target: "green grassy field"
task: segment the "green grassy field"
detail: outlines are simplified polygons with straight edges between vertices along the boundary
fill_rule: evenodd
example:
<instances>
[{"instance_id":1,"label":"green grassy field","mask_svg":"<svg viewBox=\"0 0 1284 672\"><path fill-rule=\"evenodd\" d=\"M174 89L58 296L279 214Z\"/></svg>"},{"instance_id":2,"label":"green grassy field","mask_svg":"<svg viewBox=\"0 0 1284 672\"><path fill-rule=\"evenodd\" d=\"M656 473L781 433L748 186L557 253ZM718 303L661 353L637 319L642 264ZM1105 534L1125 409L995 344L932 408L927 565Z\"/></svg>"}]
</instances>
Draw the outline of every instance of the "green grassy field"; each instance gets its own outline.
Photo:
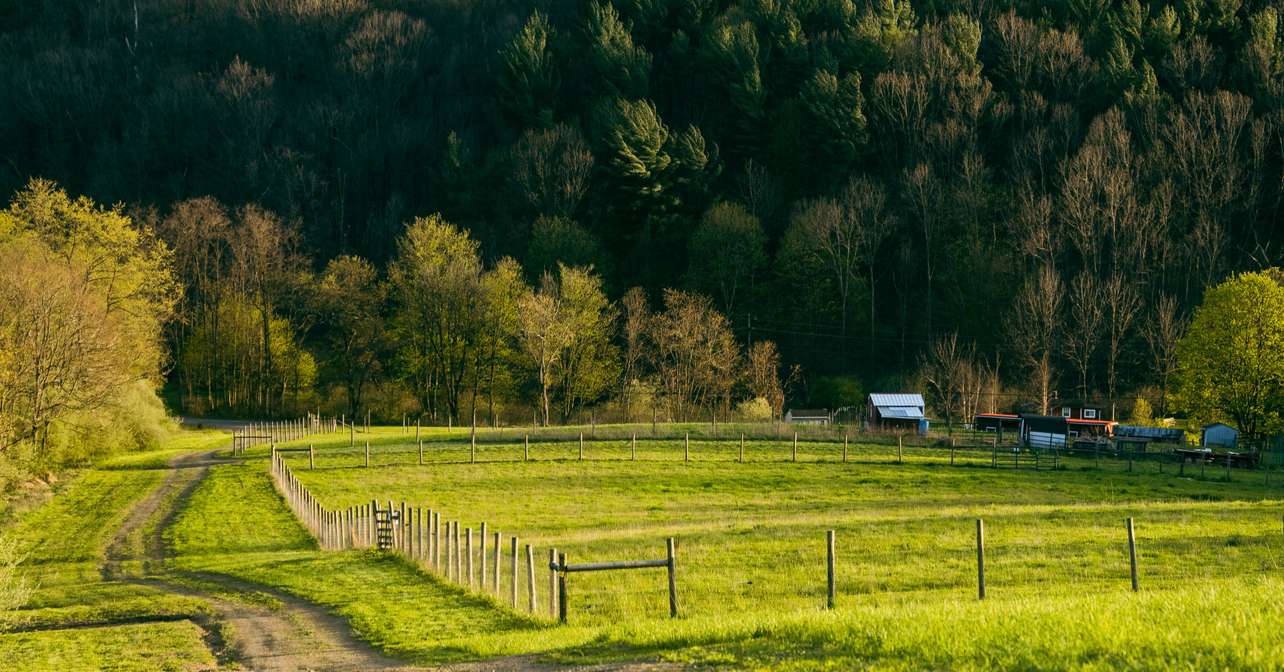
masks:
<instances>
[{"instance_id":1,"label":"green grassy field","mask_svg":"<svg viewBox=\"0 0 1284 672\"><path fill-rule=\"evenodd\" d=\"M640 443L636 463L626 440L590 442L580 463L577 441L532 445L532 462L523 462L523 445L481 444L471 465L467 442L429 441L423 467L398 429L375 434L370 469L361 468L364 449L346 450L347 436L310 439L318 448L317 470L308 470L306 453L287 454L297 476L331 509L366 503L375 498L431 507L475 530L482 522L535 545L541 562L552 545L566 552L573 563L662 556L665 537L677 538L682 619L668 620L663 570L573 575L569 583L571 626L551 626L545 612L532 618L508 611L484 596L469 598L400 560L377 559L369 553L279 549L239 568L207 552L211 565L295 592L348 616L363 637L401 655L427 662L527 653L573 662L646 658L765 668L1133 668L1277 667L1284 664L1284 635L1269 626L1281 608L1266 596L1279 589L1284 548L1277 488L1267 488L1260 474L1237 472L1229 484L1210 471L1207 480L1157 473L1157 468L1074 460L1057 472L990 468L990 453L960 453L952 467L948 450L914 449L898 465L895 446L851 446L844 465L841 444L806 444L795 465L790 442L751 443L740 465L737 442L691 442L691 463L684 463L682 441ZM265 505L272 495L261 465L226 467L228 505L257 481ZM975 596L974 520L986 518L989 599L979 604ZM824 532L837 532L839 609L825 609ZM1142 593L1129 591L1124 518L1136 518ZM546 569L537 578L540 605L548 605ZM200 513L193 502L192 521L227 519Z\"/></svg>"},{"instance_id":2,"label":"green grassy field","mask_svg":"<svg viewBox=\"0 0 1284 672\"><path fill-rule=\"evenodd\" d=\"M24 558L24 574L35 589L24 607L0 619L0 670L130 670L191 669L214 662L202 640L200 630L189 621L135 623L131 621L178 618L205 613L201 601L166 593L144 583L105 577L100 570L108 546L131 506L159 484L164 472L156 468L179 453L220 445L227 435L216 432L183 432L160 450L123 455L95 468L85 469L68 479L45 505L8 522L3 532L15 540Z\"/></svg>"}]
</instances>

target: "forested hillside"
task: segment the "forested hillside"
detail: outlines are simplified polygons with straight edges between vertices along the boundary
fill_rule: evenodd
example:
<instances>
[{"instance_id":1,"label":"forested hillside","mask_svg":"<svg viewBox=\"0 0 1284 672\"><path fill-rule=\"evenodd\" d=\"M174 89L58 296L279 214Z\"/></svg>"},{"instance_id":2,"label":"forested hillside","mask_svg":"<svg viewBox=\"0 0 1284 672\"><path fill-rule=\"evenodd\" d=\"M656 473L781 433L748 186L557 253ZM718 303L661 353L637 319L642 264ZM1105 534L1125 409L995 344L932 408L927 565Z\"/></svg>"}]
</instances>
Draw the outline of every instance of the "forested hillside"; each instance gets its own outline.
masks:
<instances>
[{"instance_id":1,"label":"forested hillside","mask_svg":"<svg viewBox=\"0 0 1284 672\"><path fill-rule=\"evenodd\" d=\"M194 411L278 413L328 403L352 411L368 385L392 384L435 414L506 402L557 419L610 398L630 399L630 387L685 351L664 349L698 324L713 325L699 347L716 362L728 326L743 348L770 338L781 351L756 353L773 380L737 397L776 397L833 407L858 387L894 389L901 378L958 360L1000 406L1072 397L1126 400L1143 393L1162 408L1184 320L1209 287L1234 272L1278 265L1284 238L1280 217L1284 35L1277 4L1255 0L994 2L802 0L625 0L482 2L327 0L144 0L116 2L0 1L0 194L15 194L36 176L124 211L168 241L184 291L168 333L171 396ZM740 377L656 380L687 415L707 399L729 402ZM586 345L546 347L558 306L586 307L572 327ZM640 320L651 310L670 322L648 322L647 356L640 355ZM376 412L399 413L398 393L384 389ZM709 317L702 295L726 318Z\"/></svg>"}]
</instances>

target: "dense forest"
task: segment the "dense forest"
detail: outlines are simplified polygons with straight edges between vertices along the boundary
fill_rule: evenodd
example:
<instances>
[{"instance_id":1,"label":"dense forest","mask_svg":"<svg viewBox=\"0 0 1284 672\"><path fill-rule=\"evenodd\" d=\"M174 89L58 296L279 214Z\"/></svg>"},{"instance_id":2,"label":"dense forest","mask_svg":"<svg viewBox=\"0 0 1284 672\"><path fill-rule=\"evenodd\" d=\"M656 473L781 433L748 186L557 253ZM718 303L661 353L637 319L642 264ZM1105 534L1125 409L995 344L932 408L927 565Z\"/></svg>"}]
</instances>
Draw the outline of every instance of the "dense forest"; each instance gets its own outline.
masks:
<instances>
[{"instance_id":1,"label":"dense forest","mask_svg":"<svg viewBox=\"0 0 1284 672\"><path fill-rule=\"evenodd\" d=\"M1047 407L1052 399L1149 400L1163 414L1184 323L1207 289L1235 272L1279 265L1284 237L1279 221L1284 133L1284 29L1277 5L1257 0L981 2L871 0L615 0L456 3L421 0L158 0L88 3L0 0L0 194L50 194L38 176L114 209L166 242L180 288L165 322L167 389L172 402L194 413L284 414L306 409L462 418L476 409L556 422L609 401L626 409L638 385L672 416L742 398L830 407L860 402L860 390L955 386L964 378L988 408Z\"/></svg>"}]
</instances>

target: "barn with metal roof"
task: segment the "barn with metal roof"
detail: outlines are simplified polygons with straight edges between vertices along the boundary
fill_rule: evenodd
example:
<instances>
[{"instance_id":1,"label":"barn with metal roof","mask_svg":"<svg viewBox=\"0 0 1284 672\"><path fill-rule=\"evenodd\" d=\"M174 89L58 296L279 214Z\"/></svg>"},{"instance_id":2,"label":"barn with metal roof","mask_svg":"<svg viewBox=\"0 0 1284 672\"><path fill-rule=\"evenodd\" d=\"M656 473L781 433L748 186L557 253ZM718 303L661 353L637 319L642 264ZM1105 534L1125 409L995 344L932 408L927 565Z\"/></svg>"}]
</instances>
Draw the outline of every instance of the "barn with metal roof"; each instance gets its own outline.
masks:
<instances>
[{"instance_id":1,"label":"barn with metal roof","mask_svg":"<svg viewBox=\"0 0 1284 672\"><path fill-rule=\"evenodd\" d=\"M920 431L922 423L926 421L925 410L925 403L922 395L914 393L870 393L868 399L867 423L870 429L883 429Z\"/></svg>"}]
</instances>

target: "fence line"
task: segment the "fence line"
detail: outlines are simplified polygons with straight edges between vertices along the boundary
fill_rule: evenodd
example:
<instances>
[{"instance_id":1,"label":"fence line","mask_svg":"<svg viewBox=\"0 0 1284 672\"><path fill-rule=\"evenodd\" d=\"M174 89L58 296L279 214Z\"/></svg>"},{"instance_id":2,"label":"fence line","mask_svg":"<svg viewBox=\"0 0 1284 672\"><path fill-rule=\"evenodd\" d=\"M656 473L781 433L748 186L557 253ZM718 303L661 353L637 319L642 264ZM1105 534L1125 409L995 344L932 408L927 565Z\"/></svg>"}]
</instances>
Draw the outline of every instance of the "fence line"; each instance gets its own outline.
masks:
<instances>
[{"instance_id":1,"label":"fence line","mask_svg":"<svg viewBox=\"0 0 1284 672\"><path fill-rule=\"evenodd\" d=\"M865 442L868 435L859 435L860 443L854 446L852 435L841 434L836 440L806 439L797 433L779 441L748 443L745 433L718 439L696 439L685 433L662 439L644 439L642 443L648 454L640 455L636 433L617 438L586 440L577 432L568 439L554 439L523 434L501 442L493 440L481 442L478 438L419 440L414 444L388 443L376 444L376 456L412 455L411 461L394 464L437 465L447 463L546 461L549 447L560 451L556 460L591 461L631 461L656 459L657 447L672 450L672 459L687 462L861 462L870 462L871 451L860 449L883 447L894 452L883 462L900 464L936 458L948 465L1059 471L1070 467L1069 459L1078 457L1080 469L1092 465L1102 470L1106 459L1133 473L1149 463L1149 469L1163 475L1205 477L1211 464L1214 475L1223 480L1234 480L1233 473L1261 472L1268 487L1274 466L1265 462L1249 468L1226 460L1215 464L1214 457L1185 453L1114 451L1097 446L1090 449L1042 448L1001 442L992 434L988 443L951 439L942 441L902 435L886 444ZM368 440L361 448L330 447L322 456L332 461L338 457L355 457L351 466L371 467L371 444ZM460 454L459 460L438 459L452 449ZM512 456L495 456L495 448L511 448ZM479 443L487 447L489 455L478 451ZM910 450L921 451L917 458Z\"/></svg>"},{"instance_id":2,"label":"fence line","mask_svg":"<svg viewBox=\"0 0 1284 672\"><path fill-rule=\"evenodd\" d=\"M305 417L296 419L249 423L242 428L233 430L233 454L243 454L248 447L265 444L273 445L285 442L299 440L312 435L337 432L341 421L336 418L325 419L318 415L309 413Z\"/></svg>"},{"instance_id":3,"label":"fence line","mask_svg":"<svg viewBox=\"0 0 1284 672\"><path fill-rule=\"evenodd\" d=\"M378 500L340 510L327 509L299 480L283 457L286 452L311 452L311 448L279 449L274 446L270 458L270 472L273 483L291 511L323 550L377 549L397 554L422 570L471 592L491 595L500 605L505 603L501 591L501 574L504 570L501 532L493 531L494 563L488 567L486 556L487 525L482 522L480 538L480 581L476 580L472 528L462 528L462 546L460 522L442 518L442 512L428 507L407 506L407 502L381 504ZM512 536L510 558L511 599L508 605L515 611L521 611L518 604L519 585L524 573L528 591L527 613L537 617L535 550L529 543L524 546L525 572L522 571L518 536ZM557 574L550 568L550 578Z\"/></svg>"},{"instance_id":4,"label":"fence line","mask_svg":"<svg viewBox=\"0 0 1284 672\"><path fill-rule=\"evenodd\" d=\"M271 456L271 477L290 509L324 550L377 549L399 555L420 569L468 591L492 596L496 604L538 618L551 618L563 623L567 622L567 575L572 573L651 568L667 568L670 617L678 616L674 538L667 538L665 559L657 559L568 564L566 554L551 547L548 552L549 612L543 614L538 606L535 549L531 544L521 545L517 536L511 536L508 569L510 593L501 594L501 574L505 572L502 534L482 523L478 544L473 544L473 528L462 527L459 521L443 520L441 511L388 501L382 505L378 500L341 510L327 510L295 476L282 454L306 449L275 449ZM834 609L838 598L837 546L835 530L825 531L825 607ZM985 522L978 518L975 522L977 600L987 599ZM1138 564L1133 517L1125 520L1131 590L1139 591ZM493 538L493 563L488 562L486 539ZM523 577L527 594L524 609L519 598Z\"/></svg>"}]
</instances>

